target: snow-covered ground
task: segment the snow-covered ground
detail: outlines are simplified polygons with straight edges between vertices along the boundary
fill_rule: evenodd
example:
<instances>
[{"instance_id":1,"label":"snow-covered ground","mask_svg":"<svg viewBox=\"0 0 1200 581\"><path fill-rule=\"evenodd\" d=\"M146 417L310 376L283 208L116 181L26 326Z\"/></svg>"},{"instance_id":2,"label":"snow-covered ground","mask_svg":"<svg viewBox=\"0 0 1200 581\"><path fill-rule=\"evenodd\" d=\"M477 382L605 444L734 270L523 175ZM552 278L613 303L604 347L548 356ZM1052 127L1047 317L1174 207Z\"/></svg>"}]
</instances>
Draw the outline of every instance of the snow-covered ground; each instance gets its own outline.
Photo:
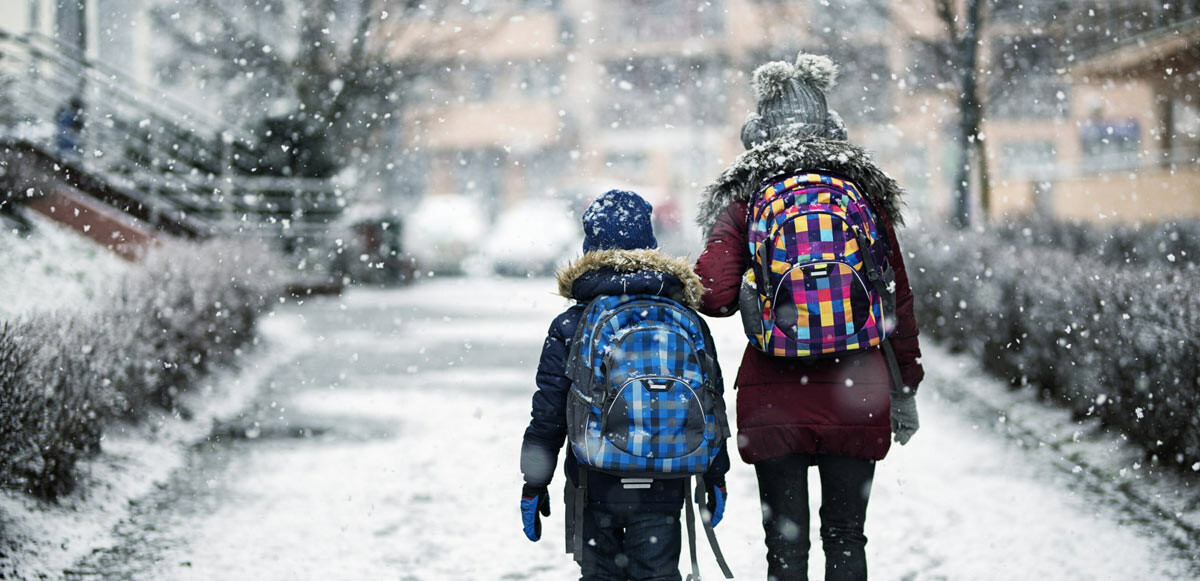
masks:
<instances>
[{"instance_id":1,"label":"snow-covered ground","mask_svg":"<svg viewBox=\"0 0 1200 581\"><path fill-rule=\"evenodd\" d=\"M115 526L129 516L131 504L166 483L171 474L188 460L190 447L209 433L214 422L236 416L257 392L265 377L278 366L288 363L304 345L304 337L297 338L295 319L265 319L261 326L263 337L260 348L250 354L239 369L219 372L182 398L181 405L192 413L190 421L168 415L152 416L139 425L113 425L103 436L101 454L80 463L81 483L75 492L53 504L38 500L14 490L0 490L0 578L30 578L57 579L65 569L97 547L115 543L112 533ZM22 577L6 577L19 571Z\"/></svg>"},{"instance_id":2,"label":"snow-covered ground","mask_svg":"<svg viewBox=\"0 0 1200 581\"><path fill-rule=\"evenodd\" d=\"M520 438L527 422L534 370L545 330L553 315L565 306L550 280L434 279L397 291L356 290L341 298L316 300L280 311L276 318L294 323L293 338L308 347L263 379L263 389L253 409L221 434L245 434L247 438L216 438L196 448L167 485L138 501L108 547L77 562L68 578L203 579L569 579L579 571L563 550L561 475L551 489L555 504L540 543L530 543L522 536L518 511ZM927 346L929 376L920 396L922 428L908 447L896 447L879 466L867 520L868 552L873 579L919 580L1062 579L1194 579L1200 569L1195 547L1181 546L1121 497L1097 488L1089 471L1063 469L1060 447L1018 445L973 390L1005 390L999 383L982 378L970 362ZM752 468L737 461L729 476L730 498L726 520L716 529L734 572L743 580L766 577L756 485ZM732 376L744 341L734 319L714 324L723 365ZM705 578L720 576L700 540ZM820 579L823 561L816 540L810 574ZM1036 429L1055 429L1051 417ZM810 477L814 498L820 485Z\"/></svg>"},{"instance_id":3,"label":"snow-covered ground","mask_svg":"<svg viewBox=\"0 0 1200 581\"><path fill-rule=\"evenodd\" d=\"M105 293L111 281L129 268L129 263L108 250L61 225L35 212L25 210L23 214L33 227L31 232L23 233L8 229L0 230L0 289L4 290L0 303L0 319L11 319L29 311L84 307Z\"/></svg>"}]
</instances>

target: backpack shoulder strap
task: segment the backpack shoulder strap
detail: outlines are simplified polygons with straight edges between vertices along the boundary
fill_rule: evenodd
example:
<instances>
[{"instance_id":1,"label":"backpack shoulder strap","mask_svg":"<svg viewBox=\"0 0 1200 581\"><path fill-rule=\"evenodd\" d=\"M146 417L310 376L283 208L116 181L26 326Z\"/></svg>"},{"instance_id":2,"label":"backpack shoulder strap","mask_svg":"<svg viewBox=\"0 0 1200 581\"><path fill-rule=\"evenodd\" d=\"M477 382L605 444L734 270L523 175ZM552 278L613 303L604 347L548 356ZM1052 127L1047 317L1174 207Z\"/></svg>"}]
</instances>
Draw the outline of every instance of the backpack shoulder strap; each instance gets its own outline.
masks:
<instances>
[{"instance_id":1,"label":"backpack shoulder strap","mask_svg":"<svg viewBox=\"0 0 1200 581\"><path fill-rule=\"evenodd\" d=\"M877 294L882 297L886 295L887 291L880 271L876 266L872 254L868 249L866 236L861 230L855 229L855 234L858 239L864 261L864 265L867 270L869 280ZM890 343L890 338L884 337L881 344L889 370L892 382L892 394L903 393L903 385L897 358Z\"/></svg>"},{"instance_id":2,"label":"backpack shoulder strap","mask_svg":"<svg viewBox=\"0 0 1200 581\"><path fill-rule=\"evenodd\" d=\"M593 301L585 305L581 305L581 314L571 341L571 345L568 356L564 366L566 376L579 388L587 393L586 389L590 386L591 371L586 362L581 361L582 340L586 331L591 312L597 307Z\"/></svg>"},{"instance_id":3,"label":"backpack shoulder strap","mask_svg":"<svg viewBox=\"0 0 1200 581\"><path fill-rule=\"evenodd\" d=\"M703 528L717 563L726 579L734 579L733 574L726 561L721 550L712 525L711 514L709 518L701 518ZM693 570L693 575L688 578L699 581L698 562L696 555L696 549L694 519L692 507L693 498L690 481L685 488L687 496L687 523ZM694 503L701 508L706 507L706 485L702 475L696 475L696 488Z\"/></svg>"},{"instance_id":4,"label":"backpack shoulder strap","mask_svg":"<svg viewBox=\"0 0 1200 581\"><path fill-rule=\"evenodd\" d=\"M691 566L691 573L687 576L686 581L700 581L699 569L695 528L695 517L692 499L692 490L691 479L685 480L685 507L686 525Z\"/></svg>"},{"instance_id":5,"label":"backpack shoulder strap","mask_svg":"<svg viewBox=\"0 0 1200 581\"><path fill-rule=\"evenodd\" d=\"M567 519L573 521L573 527L568 527L567 534L567 553L572 554L575 561L582 564L583 556L585 511L588 503L588 488L587 477L588 469L579 464L578 469L579 483L575 486L570 498L573 504L568 504L569 513ZM570 479L568 478L568 488Z\"/></svg>"}]
</instances>

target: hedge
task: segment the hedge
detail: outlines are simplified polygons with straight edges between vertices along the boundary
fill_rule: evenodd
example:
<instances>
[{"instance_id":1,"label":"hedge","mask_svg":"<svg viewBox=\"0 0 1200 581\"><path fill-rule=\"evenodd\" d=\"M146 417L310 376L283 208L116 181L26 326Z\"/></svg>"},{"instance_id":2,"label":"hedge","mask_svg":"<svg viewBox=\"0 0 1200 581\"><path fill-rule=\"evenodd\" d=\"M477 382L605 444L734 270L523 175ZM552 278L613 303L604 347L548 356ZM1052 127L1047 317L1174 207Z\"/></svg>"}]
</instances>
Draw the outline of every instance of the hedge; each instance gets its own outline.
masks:
<instances>
[{"instance_id":1,"label":"hedge","mask_svg":"<svg viewBox=\"0 0 1200 581\"><path fill-rule=\"evenodd\" d=\"M137 421L156 409L186 415L179 405L179 396L196 385L199 378L214 368L232 364L243 346L253 340L255 323L282 287L275 269L279 263L265 246L216 240L202 244L169 243L150 252L128 276L114 284L110 295L87 309L36 313L0 325L0 480L0 484L21 489L50 500L70 492L76 484L76 461L98 452L104 427L117 421Z\"/></svg>"},{"instance_id":2,"label":"hedge","mask_svg":"<svg viewBox=\"0 0 1200 581\"><path fill-rule=\"evenodd\" d=\"M1054 248L1078 255L1091 257L1113 266L1156 266L1194 270L1200 266L1200 220L1174 221L1156 224L1119 224L1105 225L1079 221L1039 219L1028 217L1019 217L992 226L990 231L1003 240L1015 245Z\"/></svg>"},{"instance_id":3,"label":"hedge","mask_svg":"<svg viewBox=\"0 0 1200 581\"><path fill-rule=\"evenodd\" d=\"M1191 268L1167 268L1144 253L1128 263L1117 255L1096 251L1085 244L1057 244L1043 232L1011 236L1026 227L963 232L927 227L908 234L906 243L920 329L948 346L977 356L985 368L1019 388L1033 385L1042 396L1065 404L1078 419L1094 415L1148 450L1152 460L1194 469L1200 461L1200 339L1200 284ZM1105 236L1078 229L1096 240L1123 239L1124 234ZM1143 248L1149 243L1138 243L1130 247Z\"/></svg>"}]
</instances>

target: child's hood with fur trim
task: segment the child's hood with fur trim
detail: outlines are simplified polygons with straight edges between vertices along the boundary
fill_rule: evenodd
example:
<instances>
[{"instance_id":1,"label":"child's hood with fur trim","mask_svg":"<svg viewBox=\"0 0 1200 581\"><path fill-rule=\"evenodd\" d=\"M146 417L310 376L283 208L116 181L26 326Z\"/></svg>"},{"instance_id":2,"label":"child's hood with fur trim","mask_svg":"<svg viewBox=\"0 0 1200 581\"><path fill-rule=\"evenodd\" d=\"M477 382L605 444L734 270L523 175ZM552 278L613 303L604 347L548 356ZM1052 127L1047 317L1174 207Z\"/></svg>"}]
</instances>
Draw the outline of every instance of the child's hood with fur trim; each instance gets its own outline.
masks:
<instances>
[{"instance_id":1,"label":"child's hood with fur trim","mask_svg":"<svg viewBox=\"0 0 1200 581\"><path fill-rule=\"evenodd\" d=\"M701 298L706 291L700 279L693 271L691 261L666 255L655 249L639 249L637 250L602 250L585 253L580 259L569 264L556 274L559 292L563 297L576 300L593 298L577 296L576 282L590 273L606 269L614 270L619 276L640 273L659 273L675 277L681 283L682 289L680 300L690 308L698 308L701 302Z\"/></svg>"}]
</instances>

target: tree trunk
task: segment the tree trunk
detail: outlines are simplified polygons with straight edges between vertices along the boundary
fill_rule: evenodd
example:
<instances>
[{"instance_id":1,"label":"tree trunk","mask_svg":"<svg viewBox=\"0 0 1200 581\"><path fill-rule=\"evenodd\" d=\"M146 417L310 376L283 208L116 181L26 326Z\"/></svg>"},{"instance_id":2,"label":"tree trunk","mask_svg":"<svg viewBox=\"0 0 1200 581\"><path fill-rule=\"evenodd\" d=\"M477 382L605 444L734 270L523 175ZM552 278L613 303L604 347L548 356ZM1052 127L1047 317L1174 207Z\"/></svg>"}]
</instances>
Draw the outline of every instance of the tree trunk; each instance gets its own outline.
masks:
<instances>
[{"instance_id":1,"label":"tree trunk","mask_svg":"<svg viewBox=\"0 0 1200 581\"><path fill-rule=\"evenodd\" d=\"M958 228L968 228L971 222L970 211L971 173L970 152L977 138L979 127L979 107L977 73L977 62L978 56L977 37L979 17L979 0L967 0L965 24L961 50L962 84L960 98L960 162L956 184L956 203L954 223Z\"/></svg>"},{"instance_id":2,"label":"tree trunk","mask_svg":"<svg viewBox=\"0 0 1200 581\"><path fill-rule=\"evenodd\" d=\"M990 219L991 203L991 191L989 161L988 162L986 142L977 139L976 144L977 166L978 171L980 208L980 219L981 223L985 223Z\"/></svg>"}]
</instances>

